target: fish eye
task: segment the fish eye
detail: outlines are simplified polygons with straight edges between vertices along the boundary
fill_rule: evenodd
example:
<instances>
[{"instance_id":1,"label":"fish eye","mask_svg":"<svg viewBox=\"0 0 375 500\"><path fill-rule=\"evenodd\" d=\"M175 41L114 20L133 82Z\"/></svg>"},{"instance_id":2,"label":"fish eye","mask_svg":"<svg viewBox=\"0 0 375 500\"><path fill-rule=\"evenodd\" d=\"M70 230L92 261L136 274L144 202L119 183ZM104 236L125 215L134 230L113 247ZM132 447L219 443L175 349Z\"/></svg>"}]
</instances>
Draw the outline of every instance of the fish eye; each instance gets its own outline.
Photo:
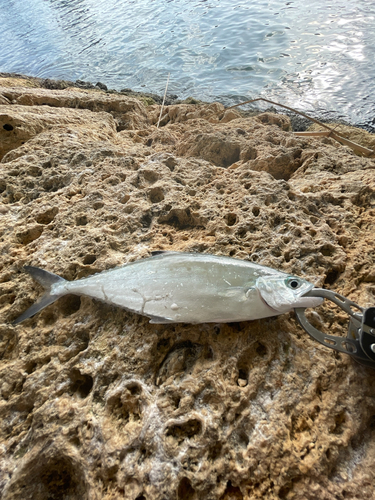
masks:
<instances>
[{"instance_id":1,"label":"fish eye","mask_svg":"<svg viewBox=\"0 0 375 500\"><path fill-rule=\"evenodd\" d=\"M286 285L290 288L294 290L299 288L301 285L302 284L301 281L296 278L288 278L286 281Z\"/></svg>"}]
</instances>

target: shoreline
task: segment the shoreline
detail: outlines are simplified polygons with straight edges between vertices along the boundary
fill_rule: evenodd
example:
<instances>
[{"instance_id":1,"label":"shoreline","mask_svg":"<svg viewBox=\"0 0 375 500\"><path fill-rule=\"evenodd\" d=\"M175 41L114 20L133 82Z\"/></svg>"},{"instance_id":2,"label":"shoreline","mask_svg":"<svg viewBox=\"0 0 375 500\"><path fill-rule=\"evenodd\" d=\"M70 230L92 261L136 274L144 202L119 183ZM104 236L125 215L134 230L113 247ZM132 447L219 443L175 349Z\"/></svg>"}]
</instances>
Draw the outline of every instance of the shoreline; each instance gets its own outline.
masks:
<instances>
[{"instance_id":1,"label":"shoreline","mask_svg":"<svg viewBox=\"0 0 375 500\"><path fill-rule=\"evenodd\" d=\"M14 73L0 72L0 78L12 78L29 82L34 86L51 90L64 90L68 88L75 88L83 90L95 90L102 91L108 94L122 95L137 98L147 105L157 104L161 105L163 101L163 96L149 92L143 92L125 88L121 90L112 89L108 89L107 85L101 82L94 83L81 80L77 80L74 82L70 80L58 80L51 78L41 78L34 76L25 75L22 73ZM270 106L264 109L246 109L236 108L243 117L251 116L255 116L260 113L269 112L286 115L291 120L292 126L294 132L302 132L308 129L312 125L311 121L295 113ZM189 97L185 99L181 99L176 95L167 93L164 105L167 106L178 104L209 104L209 102ZM356 126L347 122L341 121L343 125ZM320 120L324 123L329 123L332 121L324 119ZM225 106L223 102L217 101L212 102L219 102Z\"/></svg>"},{"instance_id":2,"label":"shoreline","mask_svg":"<svg viewBox=\"0 0 375 500\"><path fill-rule=\"evenodd\" d=\"M136 91L128 88L119 90L113 89L109 89L106 84L99 81L95 84L94 83L80 80L73 81L69 80L36 77L18 73L0 72L0 78L11 78L19 80L24 80L32 84L31 87L38 87L53 90L64 90L68 88L74 88L84 90L93 90L102 91L109 94L121 95L138 98L146 105L156 104L161 105L164 96L149 92ZM243 117L253 116L265 112L271 112L288 116L291 121L293 132L299 132L306 131L311 126L313 122L295 113L291 112L273 106L269 106L264 109L255 108L253 109L237 109ZM181 99L176 95L167 92L164 105L166 106L180 104L209 104L209 102L190 97L185 99ZM343 120L337 120L333 122L340 124L365 130L367 129ZM323 123L333 123L332 120L319 117L319 120ZM219 99L211 102L218 102L222 104L226 107Z\"/></svg>"}]
</instances>

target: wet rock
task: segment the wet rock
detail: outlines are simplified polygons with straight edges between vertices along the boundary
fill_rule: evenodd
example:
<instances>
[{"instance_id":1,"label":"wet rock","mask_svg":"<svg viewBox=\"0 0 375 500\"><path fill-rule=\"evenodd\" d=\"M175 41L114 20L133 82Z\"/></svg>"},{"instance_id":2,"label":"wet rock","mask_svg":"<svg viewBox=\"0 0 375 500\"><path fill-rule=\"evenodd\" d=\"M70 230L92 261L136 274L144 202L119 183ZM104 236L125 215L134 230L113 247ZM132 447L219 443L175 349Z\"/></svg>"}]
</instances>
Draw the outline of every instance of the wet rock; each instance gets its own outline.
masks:
<instances>
[{"instance_id":1,"label":"wet rock","mask_svg":"<svg viewBox=\"0 0 375 500\"><path fill-rule=\"evenodd\" d=\"M15 328L10 323L41 295L41 287L22 271L24 265L39 266L71 280L81 278L148 255L157 249L207 252L250 260L298 275L343 294L365 307L375 303L374 251L375 183L374 159L361 158L333 141L293 137L288 118L270 113L255 117L230 114L220 104L187 104L167 106L165 125L156 128L160 105L145 106L132 97L104 94L98 90L50 90L8 86L0 89L6 103L0 106L2 151L0 189L0 495L7 500L23 498L152 499L181 498L283 498L288 499L345 498L373 499L375 435L375 390L371 371L311 340L290 314L253 322L216 325L151 325L146 318L86 297L66 296ZM346 318L325 305L316 310L312 320L326 331L346 336Z\"/></svg>"}]
</instances>

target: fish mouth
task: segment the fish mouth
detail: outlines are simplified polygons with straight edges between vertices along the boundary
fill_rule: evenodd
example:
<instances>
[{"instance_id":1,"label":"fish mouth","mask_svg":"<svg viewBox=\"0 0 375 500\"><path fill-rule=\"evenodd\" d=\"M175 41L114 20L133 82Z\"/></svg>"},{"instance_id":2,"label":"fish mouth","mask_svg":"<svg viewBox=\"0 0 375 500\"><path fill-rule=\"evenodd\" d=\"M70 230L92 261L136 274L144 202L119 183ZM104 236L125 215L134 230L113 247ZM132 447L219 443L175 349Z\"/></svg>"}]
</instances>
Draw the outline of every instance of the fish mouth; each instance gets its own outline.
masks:
<instances>
[{"instance_id":1,"label":"fish mouth","mask_svg":"<svg viewBox=\"0 0 375 500\"><path fill-rule=\"evenodd\" d=\"M318 288L312 288L307 292L302 295L298 300L296 304L294 304L294 308L299 307L303 308L316 307L320 305L321 305L324 300L324 298L320 296L317 295Z\"/></svg>"}]
</instances>

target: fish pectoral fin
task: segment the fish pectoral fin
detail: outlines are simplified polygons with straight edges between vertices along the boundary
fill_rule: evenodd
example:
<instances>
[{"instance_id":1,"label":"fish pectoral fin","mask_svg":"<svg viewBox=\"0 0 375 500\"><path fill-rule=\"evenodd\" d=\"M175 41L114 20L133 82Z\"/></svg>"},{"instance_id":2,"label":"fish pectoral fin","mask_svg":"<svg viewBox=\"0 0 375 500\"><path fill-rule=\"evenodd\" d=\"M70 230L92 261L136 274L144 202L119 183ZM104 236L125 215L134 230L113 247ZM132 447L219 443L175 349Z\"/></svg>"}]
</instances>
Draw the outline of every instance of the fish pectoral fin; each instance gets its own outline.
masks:
<instances>
[{"instance_id":1,"label":"fish pectoral fin","mask_svg":"<svg viewBox=\"0 0 375 500\"><path fill-rule=\"evenodd\" d=\"M177 322L172 320L173 319L168 319L168 318L151 315L147 315L150 319L149 323L152 324L169 324Z\"/></svg>"}]
</instances>

